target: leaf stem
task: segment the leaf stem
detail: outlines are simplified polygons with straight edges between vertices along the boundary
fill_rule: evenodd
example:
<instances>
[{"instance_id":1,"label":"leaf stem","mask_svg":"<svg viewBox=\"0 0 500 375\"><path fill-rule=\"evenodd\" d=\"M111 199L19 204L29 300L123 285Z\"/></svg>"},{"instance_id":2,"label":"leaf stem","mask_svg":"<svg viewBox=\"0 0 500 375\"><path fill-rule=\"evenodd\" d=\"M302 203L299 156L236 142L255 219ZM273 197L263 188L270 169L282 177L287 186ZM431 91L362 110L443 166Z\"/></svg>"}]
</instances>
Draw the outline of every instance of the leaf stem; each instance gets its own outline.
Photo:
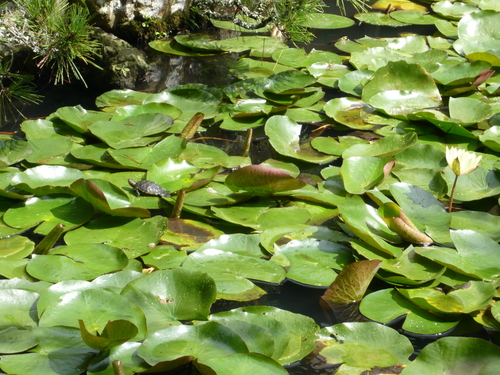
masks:
<instances>
[{"instance_id":1,"label":"leaf stem","mask_svg":"<svg viewBox=\"0 0 500 375\"><path fill-rule=\"evenodd\" d=\"M452 208L453 200L454 195L457 182L459 176L457 175L456 174L455 179L452 188L449 201L448 212L450 213L452 212Z\"/></svg>"}]
</instances>

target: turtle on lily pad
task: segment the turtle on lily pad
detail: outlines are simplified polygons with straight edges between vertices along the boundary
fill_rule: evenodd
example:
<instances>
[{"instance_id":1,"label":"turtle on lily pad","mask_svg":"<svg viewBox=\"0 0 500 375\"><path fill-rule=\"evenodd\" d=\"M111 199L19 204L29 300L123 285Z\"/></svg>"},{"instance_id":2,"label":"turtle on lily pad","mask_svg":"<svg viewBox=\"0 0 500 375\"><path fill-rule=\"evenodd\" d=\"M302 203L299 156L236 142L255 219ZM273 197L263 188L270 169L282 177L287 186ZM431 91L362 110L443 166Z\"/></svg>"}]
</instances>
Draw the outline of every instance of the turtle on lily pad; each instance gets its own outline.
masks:
<instances>
[{"instance_id":1,"label":"turtle on lily pad","mask_svg":"<svg viewBox=\"0 0 500 375\"><path fill-rule=\"evenodd\" d=\"M147 180L135 181L133 179L129 179L128 181L131 187L135 189L137 195L157 196L162 197L171 197L170 192L165 189L158 184L152 181Z\"/></svg>"}]
</instances>

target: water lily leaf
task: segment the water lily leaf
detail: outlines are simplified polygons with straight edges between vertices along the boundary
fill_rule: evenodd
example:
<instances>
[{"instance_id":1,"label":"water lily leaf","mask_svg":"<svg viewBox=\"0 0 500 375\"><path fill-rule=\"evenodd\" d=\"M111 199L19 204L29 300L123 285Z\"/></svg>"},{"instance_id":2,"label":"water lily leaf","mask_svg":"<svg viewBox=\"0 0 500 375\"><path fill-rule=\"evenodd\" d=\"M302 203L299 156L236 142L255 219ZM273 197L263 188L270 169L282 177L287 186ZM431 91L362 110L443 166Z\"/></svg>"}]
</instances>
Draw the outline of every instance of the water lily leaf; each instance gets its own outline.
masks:
<instances>
[{"instance_id":1,"label":"water lily leaf","mask_svg":"<svg viewBox=\"0 0 500 375\"><path fill-rule=\"evenodd\" d=\"M46 255L35 255L27 267L27 272L38 279L53 282L58 282L64 280L90 280L102 274L117 271L128 265L128 259L121 249L112 246L101 244L76 244L69 246L60 246L53 249Z\"/></svg>"},{"instance_id":2,"label":"water lily leaf","mask_svg":"<svg viewBox=\"0 0 500 375\"><path fill-rule=\"evenodd\" d=\"M338 270L353 261L351 251L345 246L332 242L324 240L319 240L311 238L300 240L293 240L275 250L275 257L286 257L288 261L289 265L286 277L291 280L305 285L322 286L328 286L334 281L337 275L334 269ZM310 273L311 267L315 267L315 273Z\"/></svg>"},{"instance_id":3,"label":"water lily leaf","mask_svg":"<svg viewBox=\"0 0 500 375\"><path fill-rule=\"evenodd\" d=\"M116 109L113 107L123 107L129 105L139 105L143 104L144 99L150 96L151 94L144 92L140 91L136 91L128 89L122 90L111 90L101 95L96 98L96 106L101 108L105 106L108 111L113 111Z\"/></svg>"},{"instance_id":4,"label":"water lily leaf","mask_svg":"<svg viewBox=\"0 0 500 375\"><path fill-rule=\"evenodd\" d=\"M8 328L12 326L21 327L27 329L31 327L36 327L37 323L36 312L36 301L39 297L39 293L18 289L1 289L0 292L0 329Z\"/></svg>"},{"instance_id":5,"label":"water lily leaf","mask_svg":"<svg viewBox=\"0 0 500 375\"><path fill-rule=\"evenodd\" d=\"M441 102L439 91L432 77L418 64L409 64L403 61L390 62L384 67L377 70L371 80L366 85L363 90L362 99L365 102L394 116L403 116L409 113L422 108L438 106Z\"/></svg>"},{"instance_id":6,"label":"water lily leaf","mask_svg":"<svg viewBox=\"0 0 500 375\"><path fill-rule=\"evenodd\" d=\"M222 50L230 52L241 52L253 49L257 50L268 49L272 50L285 49L287 48L286 44L282 42L276 38L264 36L252 35L254 36L241 36L220 40L216 45Z\"/></svg>"},{"instance_id":7,"label":"water lily leaf","mask_svg":"<svg viewBox=\"0 0 500 375\"><path fill-rule=\"evenodd\" d=\"M500 241L500 217L489 214L489 213L477 211L456 211L451 213L451 217L450 228L457 229L468 229L487 235L497 242Z\"/></svg>"},{"instance_id":8,"label":"water lily leaf","mask_svg":"<svg viewBox=\"0 0 500 375\"><path fill-rule=\"evenodd\" d=\"M31 254L34 248L34 243L26 237L20 236L9 237L11 238L0 239L0 259L19 260L26 257Z\"/></svg>"},{"instance_id":9,"label":"water lily leaf","mask_svg":"<svg viewBox=\"0 0 500 375\"><path fill-rule=\"evenodd\" d=\"M0 368L7 373L20 373L28 375L58 375L62 374L71 375L78 375L85 371L88 363L92 357L96 355L97 351L87 346L81 339L80 330L66 327L39 327L33 329L33 333L39 344L34 348L32 353L26 353L8 356L3 356L0 362Z\"/></svg>"},{"instance_id":10,"label":"water lily leaf","mask_svg":"<svg viewBox=\"0 0 500 375\"><path fill-rule=\"evenodd\" d=\"M355 137L346 136L344 137L338 137L338 141L332 137L317 137L313 139L311 143L313 147L317 149L321 152L334 155L339 156L348 148L355 144L365 144L369 142L361 138ZM321 171L324 178L328 177L323 174L326 168Z\"/></svg>"},{"instance_id":11,"label":"water lily leaf","mask_svg":"<svg viewBox=\"0 0 500 375\"><path fill-rule=\"evenodd\" d=\"M189 256L183 264L183 268L198 270L208 273L215 281L219 298L223 296L227 300L232 291L232 280L236 281L243 278L258 280L273 283L280 283L285 277L285 270L281 267L273 263L257 257L239 254L228 251L210 248L206 248L197 250Z\"/></svg>"},{"instance_id":12,"label":"water lily leaf","mask_svg":"<svg viewBox=\"0 0 500 375\"><path fill-rule=\"evenodd\" d=\"M306 209L295 206L288 207L270 208L270 206L276 206L275 200L259 201L255 202L250 202L231 207L212 207L213 214L218 217L229 222L257 229L263 230L268 228L274 226L277 219L283 225L303 224L310 220L311 215Z\"/></svg>"},{"instance_id":13,"label":"water lily leaf","mask_svg":"<svg viewBox=\"0 0 500 375\"><path fill-rule=\"evenodd\" d=\"M91 219L94 214L94 210L92 206L81 198L69 197L66 196L54 197L45 196L40 198L36 197L31 198L22 203L15 206L6 211L3 218L8 225L20 228L20 227L33 226L41 222L43 223L37 228L36 232L42 234L47 234L57 223L66 226L68 230L77 227Z\"/></svg>"},{"instance_id":14,"label":"water lily leaf","mask_svg":"<svg viewBox=\"0 0 500 375\"><path fill-rule=\"evenodd\" d=\"M407 25L406 23L400 22L383 13L373 12L366 13L360 13L353 15L358 21L369 24L374 25L387 26L398 27Z\"/></svg>"},{"instance_id":15,"label":"water lily leaf","mask_svg":"<svg viewBox=\"0 0 500 375\"><path fill-rule=\"evenodd\" d=\"M176 120L176 124L178 124L183 128L196 113L202 112L205 119L214 118L219 112L218 104L221 98L217 97L218 92L209 90L205 85L199 85L194 84L190 85L182 85L167 89L157 94L152 94L144 100L143 104L160 103L167 103L182 110L182 115ZM173 128L168 131L180 133L182 129L176 129Z\"/></svg>"},{"instance_id":16,"label":"water lily leaf","mask_svg":"<svg viewBox=\"0 0 500 375\"><path fill-rule=\"evenodd\" d=\"M254 59L248 58L242 58L233 66L230 72L240 79L258 78L267 77L273 74L288 70L293 70L294 68L285 65L277 64L274 62L262 61L258 61Z\"/></svg>"},{"instance_id":17,"label":"water lily leaf","mask_svg":"<svg viewBox=\"0 0 500 375\"><path fill-rule=\"evenodd\" d=\"M140 115L148 113L158 113L167 115L175 119L180 117L182 115L182 111L178 108L166 103L149 103L151 104L137 105L130 105L122 107L117 108L112 117L112 121L122 120L126 118Z\"/></svg>"},{"instance_id":18,"label":"water lily leaf","mask_svg":"<svg viewBox=\"0 0 500 375\"><path fill-rule=\"evenodd\" d=\"M333 160L333 156L321 154L314 150L309 143L300 144L300 135L302 127L294 121L287 117L275 115L268 119L265 126L265 131L269 138L270 143L276 151L283 155L313 163L326 163Z\"/></svg>"},{"instance_id":19,"label":"water lily leaf","mask_svg":"<svg viewBox=\"0 0 500 375\"><path fill-rule=\"evenodd\" d=\"M233 172L226 177L225 184L232 190L236 192L242 190L254 195L271 195L278 192L299 189L306 185L306 181L302 179L296 179L286 172L280 169L262 165L246 166Z\"/></svg>"},{"instance_id":20,"label":"water lily leaf","mask_svg":"<svg viewBox=\"0 0 500 375\"><path fill-rule=\"evenodd\" d=\"M463 63L452 66L445 64L441 64L439 69L431 74L433 78L440 83L447 85L455 85L468 84L484 71L490 69L491 65L484 61L474 61L471 63ZM459 118L458 116L453 118Z\"/></svg>"},{"instance_id":21,"label":"water lily leaf","mask_svg":"<svg viewBox=\"0 0 500 375\"><path fill-rule=\"evenodd\" d=\"M98 121L109 121L111 117L109 113L98 111L93 111L85 109L79 105L75 106L71 106L63 107L59 108L52 114L51 119L55 117L61 120L66 124L79 133L87 133L89 126Z\"/></svg>"},{"instance_id":22,"label":"water lily leaf","mask_svg":"<svg viewBox=\"0 0 500 375\"><path fill-rule=\"evenodd\" d=\"M173 120L170 116L164 114L148 113L139 115L130 117L116 121L98 121L89 126L89 129L93 134L112 147L116 149L131 147L145 146L151 142L160 139L153 135L163 132L172 126Z\"/></svg>"},{"instance_id":23,"label":"water lily leaf","mask_svg":"<svg viewBox=\"0 0 500 375\"><path fill-rule=\"evenodd\" d=\"M459 319L454 319L450 317L444 319L423 309L412 303L394 289L382 289L364 297L360 305L360 309L361 313L370 319L382 323L388 323L401 316L407 315L402 327L405 331L414 333L431 335L445 332L453 328L459 323ZM380 306L386 307L380 310Z\"/></svg>"},{"instance_id":24,"label":"water lily leaf","mask_svg":"<svg viewBox=\"0 0 500 375\"><path fill-rule=\"evenodd\" d=\"M484 145L494 151L499 152L500 150L500 127L496 126L494 126L490 128L486 130L485 130L483 134L479 136L479 138Z\"/></svg>"},{"instance_id":25,"label":"water lily leaf","mask_svg":"<svg viewBox=\"0 0 500 375\"><path fill-rule=\"evenodd\" d=\"M26 271L26 266L29 260L25 258L19 260L12 260L0 259L0 275L10 279L14 278L18 278L31 279L31 277Z\"/></svg>"},{"instance_id":26,"label":"water lily leaf","mask_svg":"<svg viewBox=\"0 0 500 375\"><path fill-rule=\"evenodd\" d=\"M436 199L433 195L418 187L407 183L397 183L391 185L389 189L394 198L404 212L421 232L427 228L432 227L448 227L450 222L450 216L447 212L442 203Z\"/></svg>"},{"instance_id":27,"label":"water lily leaf","mask_svg":"<svg viewBox=\"0 0 500 375\"><path fill-rule=\"evenodd\" d=\"M454 230L450 234L456 249L440 247L416 248L415 251L419 254L445 266L457 272L481 279L486 280L491 280L500 274L500 245L486 235L469 230Z\"/></svg>"},{"instance_id":28,"label":"water lily leaf","mask_svg":"<svg viewBox=\"0 0 500 375\"><path fill-rule=\"evenodd\" d=\"M384 167L390 160L390 158L364 157L356 157L344 158L340 171L345 189L352 194L362 194L369 190L384 178ZM349 147L346 151L350 151Z\"/></svg>"},{"instance_id":29,"label":"water lily leaf","mask_svg":"<svg viewBox=\"0 0 500 375\"><path fill-rule=\"evenodd\" d=\"M0 141L0 167L3 168L16 163L22 160L26 157L29 156L32 151L30 150L29 143L25 141L13 139L5 139Z\"/></svg>"},{"instance_id":30,"label":"water lily leaf","mask_svg":"<svg viewBox=\"0 0 500 375\"><path fill-rule=\"evenodd\" d=\"M197 361L197 368L203 368L206 366L216 373L221 375L226 374L234 374L235 372L239 374L253 374L258 373L264 375L286 375L289 373L280 364L267 356L257 353L239 353L221 357L201 359Z\"/></svg>"},{"instance_id":31,"label":"water lily leaf","mask_svg":"<svg viewBox=\"0 0 500 375\"><path fill-rule=\"evenodd\" d=\"M452 372L459 368L463 373L474 374L494 374L497 368L500 364L500 349L495 345L479 338L455 337L444 337L424 347L415 360L406 367L401 374L408 375L426 374L431 375L435 375Z\"/></svg>"},{"instance_id":32,"label":"water lily leaf","mask_svg":"<svg viewBox=\"0 0 500 375\"><path fill-rule=\"evenodd\" d=\"M126 342L118 346L112 348L108 351L100 354L93 358L88 367L87 374L92 375L109 375L113 374L112 363L116 360L120 362L126 373L140 372L145 371L151 367L141 358L137 354L137 350L141 343L139 342Z\"/></svg>"},{"instance_id":33,"label":"water lily leaf","mask_svg":"<svg viewBox=\"0 0 500 375\"><path fill-rule=\"evenodd\" d=\"M201 359L218 358L237 353L248 353L248 348L242 339L234 332L230 329L216 322L207 322L206 324L173 326L150 334L139 348L138 353L145 361L152 365L165 361L172 361L188 355L191 359Z\"/></svg>"},{"instance_id":34,"label":"water lily leaf","mask_svg":"<svg viewBox=\"0 0 500 375\"><path fill-rule=\"evenodd\" d=\"M170 270L158 271L130 282L120 294L142 309L146 317L148 331L154 332L172 325L172 321L181 320L206 320L210 311L210 306L215 302L217 290L214 281L207 273L182 267Z\"/></svg>"},{"instance_id":35,"label":"water lily leaf","mask_svg":"<svg viewBox=\"0 0 500 375\"><path fill-rule=\"evenodd\" d=\"M432 14L428 14L426 10L414 9L416 10L398 10L390 13L391 18L395 19L395 20L406 24L423 25L432 25L438 20L440 20L440 18Z\"/></svg>"},{"instance_id":36,"label":"water lily leaf","mask_svg":"<svg viewBox=\"0 0 500 375\"><path fill-rule=\"evenodd\" d=\"M175 268L181 265L186 258L186 252L177 250L172 246L157 246L148 254L141 257L144 264L150 267L154 267L161 270Z\"/></svg>"},{"instance_id":37,"label":"water lily leaf","mask_svg":"<svg viewBox=\"0 0 500 375\"><path fill-rule=\"evenodd\" d=\"M23 352L37 345L39 343L30 330L20 328L20 327L11 326L11 327L0 329L0 351L5 354L11 354ZM0 362L0 369L1 367L1 360Z\"/></svg>"},{"instance_id":38,"label":"water lily leaf","mask_svg":"<svg viewBox=\"0 0 500 375\"><path fill-rule=\"evenodd\" d=\"M489 171L481 166L469 174L460 176L457 183L454 199L461 201L471 201L497 195L500 191L500 173L497 171ZM448 191L450 191L455 177L454 173L448 167L444 171L443 177L448 185Z\"/></svg>"},{"instance_id":39,"label":"water lily leaf","mask_svg":"<svg viewBox=\"0 0 500 375\"><path fill-rule=\"evenodd\" d=\"M478 99L462 97L458 98L451 97L449 101L449 105L450 117L454 119L458 119L463 124L470 124L477 123L484 120L489 118L493 115L494 111L492 107L488 104Z\"/></svg>"},{"instance_id":40,"label":"water lily leaf","mask_svg":"<svg viewBox=\"0 0 500 375\"><path fill-rule=\"evenodd\" d=\"M75 181L83 177L83 173L77 169L58 166L43 165L28 169L15 175L12 179L11 183L18 188L41 195L63 193L68 193L68 187Z\"/></svg>"},{"instance_id":41,"label":"water lily leaf","mask_svg":"<svg viewBox=\"0 0 500 375\"><path fill-rule=\"evenodd\" d=\"M462 125L458 124L455 120L451 119L439 111L430 109L423 111L417 111L407 116L411 120L426 120L430 122L445 133L462 137L475 140L476 138L473 134L466 130Z\"/></svg>"},{"instance_id":42,"label":"water lily leaf","mask_svg":"<svg viewBox=\"0 0 500 375\"><path fill-rule=\"evenodd\" d=\"M170 218L168 222L168 228L161 236L162 243L173 245L178 249L187 250L194 250L200 247L200 245L205 243L210 240L218 237L224 233L222 231L207 223L199 221L184 219L176 219Z\"/></svg>"},{"instance_id":43,"label":"water lily leaf","mask_svg":"<svg viewBox=\"0 0 500 375\"><path fill-rule=\"evenodd\" d=\"M240 308L212 315L211 320L218 317L234 319L252 323L264 328L268 329L275 339L275 352L271 357L283 365L291 363L302 358L313 350L315 346L314 339L315 341L318 327L311 318L274 307L266 306L246 306Z\"/></svg>"},{"instance_id":44,"label":"water lily leaf","mask_svg":"<svg viewBox=\"0 0 500 375\"><path fill-rule=\"evenodd\" d=\"M306 72L294 70L288 70L278 73L277 73L263 79L261 84L254 88L256 94L260 96L264 95L265 92L269 92L279 94L292 94L304 92L304 88L316 82L314 77Z\"/></svg>"},{"instance_id":45,"label":"water lily leaf","mask_svg":"<svg viewBox=\"0 0 500 375\"><path fill-rule=\"evenodd\" d=\"M475 7L473 10L461 18L458 24L458 35L459 39L454 43L453 47L460 53L467 55L476 52L487 52L500 49L499 32L497 25L500 21L500 16L498 12L491 10L476 11ZM471 7L474 5L458 3L461 5Z\"/></svg>"},{"instance_id":46,"label":"water lily leaf","mask_svg":"<svg viewBox=\"0 0 500 375\"><path fill-rule=\"evenodd\" d=\"M175 41L184 47L191 50L208 53L214 52L218 52L222 51L217 45L217 40L212 38L208 35L202 34L185 34L183 35L178 35L174 37Z\"/></svg>"},{"instance_id":47,"label":"water lily leaf","mask_svg":"<svg viewBox=\"0 0 500 375\"><path fill-rule=\"evenodd\" d=\"M149 211L145 209L137 207L130 207L130 201L124 192L116 186L104 180L90 180L80 179L71 184L71 190L76 194L84 199L100 210L111 215L125 216L130 217L149 217L150 215Z\"/></svg>"},{"instance_id":48,"label":"water lily leaf","mask_svg":"<svg viewBox=\"0 0 500 375\"><path fill-rule=\"evenodd\" d=\"M299 25L311 28L324 29L333 29L346 28L354 25L354 21L348 18L337 15L326 13L309 13L305 16L299 18Z\"/></svg>"},{"instance_id":49,"label":"water lily leaf","mask_svg":"<svg viewBox=\"0 0 500 375\"><path fill-rule=\"evenodd\" d=\"M342 364L339 373L343 373L342 369L348 369L348 373L361 373L367 371L371 371L375 368L387 367L399 365L405 365L409 363L408 357L413 353L413 347L411 343L407 338L391 328L371 322L349 322L323 328L320 332L320 338L317 342L321 348L319 353L327 364Z\"/></svg>"},{"instance_id":50,"label":"water lily leaf","mask_svg":"<svg viewBox=\"0 0 500 375\"><path fill-rule=\"evenodd\" d=\"M339 78L338 85L340 90L346 93L354 95L360 97L362 93L363 88L365 85L373 75L373 71L365 69L366 70L356 70L348 73ZM351 99L349 98L339 98L342 99Z\"/></svg>"},{"instance_id":51,"label":"water lily leaf","mask_svg":"<svg viewBox=\"0 0 500 375\"><path fill-rule=\"evenodd\" d=\"M364 102L355 98L348 97L346 98L336 98L327 102L324 108L326 114L342 124L354 129L366 130L374 128L373 124L366 122L369 109Z\"/></svg>"},{"instance_id":52,"label":"water lily leaf","mask_svg":"<svg viewBox=\"0 0 500 375\"><path fill-rule=\"evenodd\" d=\"M39 119L35 120L26 120L22 122L20 126L28 141L40 138L58 138L56 139L70 138L73 142L82 143L85 141L84 136L70 128L64 123L54 119L54 122L46 119Z\"/></svg>"},{"instance_id":53,"label":"water lily leaf","mask_svg":"<svg viewBox=\"0 0 500 375\"><path fill-rule=\"evenodd\" d=\"M354 145L345 150L342 155L344 159L348 159L352 157L374 157L385 158L393 156L405 150L417 142L417 136L415 132L410 132L403 135L390 135L380 139L375 142L368 144L360 144Z\"/></svg>"},{"instance_id":54,"label":"water lily leaf","mask_svg":"<svg viewBox=\"0 0 500 375\"><path fill-rule=\"evenodd\" d=\"M48 288L41 293L37 305L38 318L40 318L42 314L49 305L58 301L61 296L67 293L75 291L79 291L91 289L96 289L96 285L94 285L90 282L82 280L67 280L53 284Z\"/></svg>"},{"instance_id":55,"label":"water lily leaf","mask_svg":"<svg viewBox=\"0 0 500 375\"><path fill-rule=\"evenodd\" d=\"M112 149L108 149L107 151L112 158L122 165L135 169L149 169L157 162L168 157L176 157L183 151L184 147L185 141L176 136L173 135L166 138L152 146L146 147L128 148L116 150Z\"/></svg>"},{"instance_id":56,"label":"water lily leaf","mask_svg":"<svg viewBox=\"0 0 500 375\"><path fill-rule=\"evenodd\" d=\"M70 154L71 151L76 150L83 147L83 146L67 138L59 139L55 143L53 138L39 138L28 141L29 145L32 151L30 155L26 156L26 160L31 163L41 164L71 165L79 162L74 156Z\"/></svg>"},{"instance_id":57,"label":"water lily leaf","mask_svg":"<svg viewBox=\"0 0 500 375\"><path fill-rule=\"evenodd\" d=\"M477 6L470 4L463 3L459 2L458 3L449 1L439 1L431 6L432 10L441 16L445 18L453 19L455 20L459 20L470 13L477 11Z\"/></svg>"},{"instance_id":58,"label":"water lily leaf","mask_svg":"<svg viewBox=\"0 0 500 375\"><path fill-rule=\"evenodd\" d=\"M381 261L379 260L363 260L351 263L342 268L342 269L334 281L325 292L321 298L333 309L361 300L365 293L371 281L380 267Z\"/></svg>"},{"instance_id":59,"label":"water lily leaf","mask_svg":"<svg viewBox=\"0 0 500 375\"><path fill-rule=\"evenodd\" d=\"M137 327L132 323L126 320L116 320L108 322L103 330L101 335L94 335L87 330L83 321L79 319L80 329L82 334L82 338L85 343L91 347L100 351L105 351L117 346L129 340L137 335L138 331Z\"/></svg>"},{"instance_id":60,"label":"water lily leaf","mask_svg":"<svg viewBox=\"0 0 500 375\"><path fill-rule=\"evenodd\" d=\"M151 41L147 44L154 50L164 53L172 55L183 56L211 56L215 53L207 51L203 52L199 51L186 47L179 43L174 39L170 40L157 40Z\"/></svg>"},{"instance_id":61,"label":"water lily leaf","mask_svg":"<svg viewBox=\"0 0 500 375\"><path fill-rule=\"evenodd\" d=\"M67 233L64 238L65 242L69 245L84 243L92 243L97 244L101 243L120 248L124 251L128 258L131 259L151 251L150 244L156 245L166 227L167 218L157 216L147 220L119 217L113 217L105 216L93 220L84 226Z\"/></svg>"},{"instance_id":62,"label":"water lily leaf","mask_svg":"<svg viewBox=\"0 0 500 375\"><path fill-rule=\"evenodd\" d=\"M76 149L72 151L72 155L78 159L84 161L89 164L96 165L108 168L117 169L123 169L128 168L120 164L115 160L111 156L108 152L109 147L103 143L99 143L92 145L87 145L83 147Z\"/></svg>"},{"instance_id":63,"label":"water lily leaf","mask_svg":"<svg viewBox=\"0 0 500 375\"><path fill-rule=\"evenodd\" d=\"M134 324L138 329L138 333L133 339L140 340L144 338L146 334L146 320L144 314L140 308L130 302L127 298L109 291L98 289L90 289L88 290L76 291L67 293L61 296L56 303L51 304L46 308L41 317L39 323L40 327L45 327L62 326L79 328L79 320L83 320L86 327L91 331L95 331L101 335L106 326L110 320L127 320Z\"/></svg>"}]
</instances>

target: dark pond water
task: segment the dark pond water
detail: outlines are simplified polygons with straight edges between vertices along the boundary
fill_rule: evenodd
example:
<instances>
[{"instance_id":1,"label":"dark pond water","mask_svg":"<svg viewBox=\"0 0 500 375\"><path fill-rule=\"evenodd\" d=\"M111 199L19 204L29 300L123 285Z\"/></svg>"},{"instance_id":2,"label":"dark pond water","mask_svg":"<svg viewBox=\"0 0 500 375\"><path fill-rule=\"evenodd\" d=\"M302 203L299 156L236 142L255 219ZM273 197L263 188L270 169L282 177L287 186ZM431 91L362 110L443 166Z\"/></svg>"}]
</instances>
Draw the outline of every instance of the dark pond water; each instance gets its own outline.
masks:
<instances>
[{"instance_id":1,"label":"dark pond water","mask_svg":"<svg viewBox=\"0 0 500 375\"><path fill-rule=\"evenodd\" d=\"M230 83L231 78L228 72L231 63L235 61L237 57L220 56L213 58L187 58L171 57L164 55L150 54L150 60L154 67L148 75L147 80L134 89L158 92L166 88L188 83L204 83L210 86L220 87ZM259 285L269 293L259 300L250 302L248 304L270 305L312 317L321 326L328 326L338 322L331 310L323 308L320 304L320 298L324 290L302 286L289 282L281 286ZM85 109L95 109L94 99L106 90L86 89L81 83L74 83L70 85L58 86L46 86L41 92L44 96L43 103L37 106L20 106L19 109L29 118L35 118L47 116L58 108L64 106L82 105ZM431 35L436 31L433 26L393 28L383 28L361 23L347 29L331 30L314 30L316 37L312 43L303 47L307 49L314 48L336 52L334 47L331 43L344 36L354 39L366 36L375 37L396 37L409 32L424 35ZM288 369L291 375L326 374L333 373L333 369L315 370L305 362ZM214 307L214 311L222 311L241 306L241 303L226 301L218 301ZM417 350L436 338L410 338ZM327 12L335 13L335 0L327 0ZM16 129L16 123L12 122L1 131L12 131ZM332 97L337 93L333 90L326 95ZM353 8L348 8L349 13L353 15ZM22 119L18 116L17 123Z\"/></svg>"}]
</instances>

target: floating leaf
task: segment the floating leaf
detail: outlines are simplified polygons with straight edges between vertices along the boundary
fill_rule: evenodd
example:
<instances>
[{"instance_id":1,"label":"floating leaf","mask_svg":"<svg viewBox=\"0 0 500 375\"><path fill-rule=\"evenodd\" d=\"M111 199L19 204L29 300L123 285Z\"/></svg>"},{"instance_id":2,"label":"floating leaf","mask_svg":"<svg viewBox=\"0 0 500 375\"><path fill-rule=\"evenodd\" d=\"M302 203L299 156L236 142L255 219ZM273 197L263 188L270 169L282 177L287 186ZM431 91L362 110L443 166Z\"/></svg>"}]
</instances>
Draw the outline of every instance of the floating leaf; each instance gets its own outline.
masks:
<instances>
[{"instance_id":1,"label":"floating leaf","mask_svg":"<svg viewBox=\"0 0 500 375\"><path fill-rule=\"evenodd\" d=\"M82 338L85 343L91 347L100 351L105 351L117 346L129 340L137 335L138 331L136 326L132 323L126 320L114 320L108 322L100 335L94 335L87 330L83 321L79 319L80 329L82 334Z\"/></svg>"}]
</instances>

